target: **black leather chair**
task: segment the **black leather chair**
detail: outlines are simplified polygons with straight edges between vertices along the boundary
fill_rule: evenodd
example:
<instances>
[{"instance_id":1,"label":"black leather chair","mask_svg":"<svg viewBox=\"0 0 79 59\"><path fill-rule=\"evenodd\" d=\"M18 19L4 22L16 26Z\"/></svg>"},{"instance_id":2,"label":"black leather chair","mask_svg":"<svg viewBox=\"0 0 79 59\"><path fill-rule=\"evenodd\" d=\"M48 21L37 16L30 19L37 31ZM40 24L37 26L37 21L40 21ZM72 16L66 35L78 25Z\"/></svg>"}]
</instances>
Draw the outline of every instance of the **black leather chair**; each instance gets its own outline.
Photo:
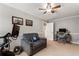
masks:
<instances>
[{"instance_id":1,"label":"black leather chair","mask_svg":"<svg viewBox=\"0 0 79 59\"><path fill-rule=\"evenodd\" d=\"M26 53L30 56L34 54L44 48L46 48L47 44L47 39L45 38L40 38L37 33L30 33L26 34L23 34L23 39L21 41L22 49L23 47L24 51L26 51Z\"/></svg>"},{"instance_id":2,"label":"black leather chair","mask_svg":"<svg viewBox=\"0 0 79 59\"><path fill-rule=\"evenodd\" d=\"M61 30L60 28L58 32L57 30L56 37L56 41L60 41L64 43L71 43L72 39L72 38L69 31L66 29L61 28Z\"/></svg>"}]
</instances>

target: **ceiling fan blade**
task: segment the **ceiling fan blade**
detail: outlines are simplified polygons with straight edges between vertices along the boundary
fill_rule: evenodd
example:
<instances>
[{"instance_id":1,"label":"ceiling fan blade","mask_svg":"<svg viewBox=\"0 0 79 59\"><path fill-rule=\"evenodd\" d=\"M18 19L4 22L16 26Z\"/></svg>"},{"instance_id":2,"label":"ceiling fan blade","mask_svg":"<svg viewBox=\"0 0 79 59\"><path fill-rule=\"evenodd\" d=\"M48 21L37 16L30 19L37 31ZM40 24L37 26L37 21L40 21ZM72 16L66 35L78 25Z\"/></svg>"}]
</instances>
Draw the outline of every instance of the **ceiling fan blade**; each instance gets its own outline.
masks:
<instances>
[{"instance_id":1,"label":"ceiling fan blade","mask_svg":"<svg viewBox=\"0 0 79 59\"><path fill-rule=\"evenodd\" d=\"M60 5L56 5L56 6L51 9L61 8L60 7L62 6Z\"/></svg>"},{"instance_id":2,"label":"ceiling fan blade","mask_svg":"<svg viewBox=\"0 0 79 59\"><path fill-rule=\"evenodd\" d=\"M45 10L47 9L41 8L38 9L41 10Z\"/></svg>"},{"instance_id":3,"label":"ceiling fan blade","mask_svg":"<svg viewBox=\"0 0 79 59\"><path fill-rule=\"evenodd\" d=\"M48 12L46 11L42 14L46 14Z\"/></svg>"},{"instance_id":4,"label":"ceiling fan blade","mask_svg":"<svg viewBox=\"0 0 79 59\"><path fill-rule=\"evenodd\" d=\"M51 13L55 13L55 11L53 10L51 10Z\"/></svg>"}]
</instances>

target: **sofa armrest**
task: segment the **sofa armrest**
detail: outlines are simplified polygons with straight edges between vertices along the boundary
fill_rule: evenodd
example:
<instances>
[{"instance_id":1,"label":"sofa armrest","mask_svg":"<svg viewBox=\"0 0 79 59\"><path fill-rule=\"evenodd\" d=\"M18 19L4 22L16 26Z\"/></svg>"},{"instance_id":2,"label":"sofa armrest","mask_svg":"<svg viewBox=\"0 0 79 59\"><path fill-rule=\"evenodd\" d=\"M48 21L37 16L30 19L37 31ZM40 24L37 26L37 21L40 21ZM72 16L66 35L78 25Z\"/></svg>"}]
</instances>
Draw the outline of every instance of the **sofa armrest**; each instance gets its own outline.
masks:
<instances>
[{"instance_id":1,"label":"sofa armrest","mask_svg":"<svg viewBox=\"0 0 79 59\"><path fill-rule=\"evenodd\" d=\"M39 39L47 46L47 39L45 38L40 37Z\"/></svg>"},{"instance_id":2,"label":"sofa armrest","mask_svg":"<svg viewBox=\"0 0 79 59\"><path fill-rule=\"evenodd\" d=\"M29 42L28 40L24 40L22 39L21 41L21 45L24 50L25 51L26 51L29 56L31 51L32 51L33 43L34 42Z\"/></svg>"},{"instance_id":3,"label":"sofa armrest","mask_svg":"<svg viewBox=\"0 0 79 59\"><path fill-rule=\"evenodd\" d=\"M42 37L39 37L39 39L46 41L47 41L47 39Z\"/></svg>"}]
</instances>

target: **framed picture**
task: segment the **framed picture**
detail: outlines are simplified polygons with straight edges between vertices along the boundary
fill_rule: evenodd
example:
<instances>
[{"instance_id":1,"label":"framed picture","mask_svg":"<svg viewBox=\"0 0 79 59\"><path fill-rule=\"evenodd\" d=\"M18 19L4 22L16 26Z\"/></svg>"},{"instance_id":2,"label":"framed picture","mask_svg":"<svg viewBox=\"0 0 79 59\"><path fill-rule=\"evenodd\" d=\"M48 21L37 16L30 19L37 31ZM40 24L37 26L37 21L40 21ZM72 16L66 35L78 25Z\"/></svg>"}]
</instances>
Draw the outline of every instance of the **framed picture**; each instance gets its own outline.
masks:
<instances>
[{"instance_id":1,"label":"framed picture","mask_svg":"<svg viewBox=\"0 0 79 59\"><path fill-rule=\"evenodd\" d=\"M23 18L18 17L14 16L12 16L12 24L23 25Z\"/></svg>"},{"instance_id":2,"label":"framed picture","mask_svg":"<svg viewBox=\"0 0 79 59\"><path fill-rule=\"evenodd\" d=\"M33 21L31 20L27 20L26 18L26 26L33 26Z\"/></svg>"}]
</instances>

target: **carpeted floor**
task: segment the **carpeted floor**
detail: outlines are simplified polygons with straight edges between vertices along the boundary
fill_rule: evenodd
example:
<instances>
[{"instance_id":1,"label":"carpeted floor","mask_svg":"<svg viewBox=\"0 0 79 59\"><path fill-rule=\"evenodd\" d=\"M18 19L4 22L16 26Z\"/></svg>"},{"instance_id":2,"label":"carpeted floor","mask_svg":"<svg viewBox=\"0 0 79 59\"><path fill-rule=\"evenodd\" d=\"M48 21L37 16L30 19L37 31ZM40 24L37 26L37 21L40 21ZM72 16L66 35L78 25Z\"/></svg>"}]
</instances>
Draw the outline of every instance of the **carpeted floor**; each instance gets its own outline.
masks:
<instances>
[{"instance_id":1,"label":"carpeted floor","mask_svg":"<svg viewBox=\"0 0 79 59\"><path fill-rule=\"evenodd\" d=\"M43 49L35 54L33 55L36 56L79 56L79 45L75 44L65 44L54 41L50 40L48 40L47 44L47 48ZM20 56L27 56L27 54L28 53L24 52L19 55Z\"/></svg>"}]
</instances>

